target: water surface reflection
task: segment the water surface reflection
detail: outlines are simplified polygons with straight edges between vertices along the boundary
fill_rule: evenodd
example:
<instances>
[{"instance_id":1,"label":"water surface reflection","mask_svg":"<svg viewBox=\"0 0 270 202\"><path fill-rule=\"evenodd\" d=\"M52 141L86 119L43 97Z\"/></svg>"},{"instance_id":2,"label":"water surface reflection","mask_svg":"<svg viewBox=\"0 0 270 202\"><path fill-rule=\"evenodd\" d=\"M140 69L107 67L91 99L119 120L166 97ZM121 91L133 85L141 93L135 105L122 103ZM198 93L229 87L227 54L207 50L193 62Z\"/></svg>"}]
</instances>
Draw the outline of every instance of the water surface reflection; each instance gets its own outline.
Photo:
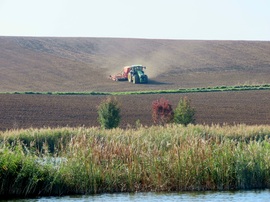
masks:
<instances>
[{"instance_id":1,"label":"water surface reflection","mask_svg":"<svg viewBox=\"0 0 270 202\"><path fill-rule=\"evenodd\" d=\"M97 202L101 202L105 201L116 202L120 201L135 202L155 201L159 202L164 201L184 201L188 202L195 201L235 201L240 202L242 201L247 202L262 201L262 202L266 201L270 201L270 190L260 190L258 191L248 191L226 192L193 192L171 193L127 193L107 194L93 195L75 196L53 197L44 197L36 199L7 200L9 201L24 202L51 202L55 201L62 202L74 202L72 201L81 202L90 201Z\"/></svg>"}]
</instances>

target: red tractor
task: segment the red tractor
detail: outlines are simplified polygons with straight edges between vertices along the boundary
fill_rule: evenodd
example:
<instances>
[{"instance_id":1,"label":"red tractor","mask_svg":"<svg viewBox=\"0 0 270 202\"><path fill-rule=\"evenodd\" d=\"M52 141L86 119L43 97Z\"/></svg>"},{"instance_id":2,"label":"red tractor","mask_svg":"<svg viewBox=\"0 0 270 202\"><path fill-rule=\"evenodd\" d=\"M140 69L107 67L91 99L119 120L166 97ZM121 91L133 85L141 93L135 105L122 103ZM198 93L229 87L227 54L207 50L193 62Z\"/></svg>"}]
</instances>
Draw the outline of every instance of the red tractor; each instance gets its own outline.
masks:
<instances>
[{"instance_id":1,"label":"red tractor","mask_svg":"<svg viewBox=\"0 0 270 202\"><path fill-rule=\"evenodd\" d=\"M134 84L141 83L148 83L148 76L145 74L144 73L143 69L145 69L147 68L141 65L133 65L131 66L125 66L123 70L123 72L117 74L112 76L110 74L109 78L115 81L124 81L128 80L129 82L133 82Z\"/></svg>"}]
</instances>

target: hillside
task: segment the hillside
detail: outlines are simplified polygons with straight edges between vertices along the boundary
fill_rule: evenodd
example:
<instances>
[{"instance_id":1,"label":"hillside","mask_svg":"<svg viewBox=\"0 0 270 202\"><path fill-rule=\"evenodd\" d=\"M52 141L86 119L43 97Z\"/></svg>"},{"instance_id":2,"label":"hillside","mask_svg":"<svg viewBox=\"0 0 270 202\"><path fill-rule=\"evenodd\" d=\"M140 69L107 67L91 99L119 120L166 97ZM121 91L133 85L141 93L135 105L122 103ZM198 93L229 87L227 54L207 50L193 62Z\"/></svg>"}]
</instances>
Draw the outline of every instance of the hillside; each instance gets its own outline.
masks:
<instances>
[{"instance_id":1,"label":"hillside","mask_svg":"<svg viewBox=\"0 0 270 202\"><path fill-rule=\"evenodd\" d=\"M116 91L152 89L169 89L191 87L198 87L222 85L232 85L248 83L270 83L270 42L240 41L199 41L177 40L126 39L106 38L44 38L22 37L0 37L0 92L15 91ZM120 72L123 66L131 64L142 64L148 67L146 72L149 76L151 82L147 85L136 85L120 82L114 82L107 79L108 75Z\"/></svg>"}]
</instances>

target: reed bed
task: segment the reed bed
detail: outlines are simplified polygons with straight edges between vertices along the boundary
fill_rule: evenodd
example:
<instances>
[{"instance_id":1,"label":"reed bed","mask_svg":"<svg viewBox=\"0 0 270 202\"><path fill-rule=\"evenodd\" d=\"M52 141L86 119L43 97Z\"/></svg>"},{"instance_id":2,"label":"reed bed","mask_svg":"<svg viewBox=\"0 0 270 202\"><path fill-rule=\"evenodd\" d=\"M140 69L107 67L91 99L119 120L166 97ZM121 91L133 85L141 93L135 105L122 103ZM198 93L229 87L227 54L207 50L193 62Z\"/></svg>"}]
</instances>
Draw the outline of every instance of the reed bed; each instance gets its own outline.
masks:
<instances>
[{"instance_id":1,"label":"reed bed","mask_svg":"<svg viewBox=\"0 0 270 202\"><path fill-rule=\"evenodd\" d=\"M185 127L173 124L165 126L139 127L135 129L114 129L108 130L97 128L60 128L52 129L48 128L40 129L13 130L0 133L0 197L21 196L59 195L74 194L89 194L115 192L160 191L229 190L270 188L270 126L257 126L237 125L233 126L223 125L189 125Z\"/></svg>"}]
</instances>

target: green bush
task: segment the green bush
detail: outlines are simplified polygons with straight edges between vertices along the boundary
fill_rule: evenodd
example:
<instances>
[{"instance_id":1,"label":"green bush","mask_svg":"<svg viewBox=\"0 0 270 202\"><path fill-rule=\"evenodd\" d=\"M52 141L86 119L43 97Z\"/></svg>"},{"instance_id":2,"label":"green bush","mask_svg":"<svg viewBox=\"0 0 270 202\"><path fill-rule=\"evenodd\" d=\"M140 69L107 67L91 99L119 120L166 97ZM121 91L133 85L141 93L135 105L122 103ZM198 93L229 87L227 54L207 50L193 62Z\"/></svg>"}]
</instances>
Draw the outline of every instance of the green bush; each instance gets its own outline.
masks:
<instances>
[{"instance_id":1,"label":"green bush","mask_svg":"<svg viewBox=\"0 0 270 202\"><path fill-rule=\"evenodd\" d=\"M195 109L191 107L191 101L186 97L182 98L181 98L175 110L174 115L174 122L180 124L182 124L186 126L190 123L195 123Z\"/></svg>"},{"instance_id":2,"label":"green bush","mask_svg":"<svg viewBox=\"0 0 270 202\"><path fill-rule=\"evenodd\" d=\"M102 128L109 129L118 127L118 126L120 122L120 109L119 104L116 98L114 97L108 97L107 99L103 100L99 106L98 107L98 116L99 114L98 120Z\"/></svg>"}]
</instances>

